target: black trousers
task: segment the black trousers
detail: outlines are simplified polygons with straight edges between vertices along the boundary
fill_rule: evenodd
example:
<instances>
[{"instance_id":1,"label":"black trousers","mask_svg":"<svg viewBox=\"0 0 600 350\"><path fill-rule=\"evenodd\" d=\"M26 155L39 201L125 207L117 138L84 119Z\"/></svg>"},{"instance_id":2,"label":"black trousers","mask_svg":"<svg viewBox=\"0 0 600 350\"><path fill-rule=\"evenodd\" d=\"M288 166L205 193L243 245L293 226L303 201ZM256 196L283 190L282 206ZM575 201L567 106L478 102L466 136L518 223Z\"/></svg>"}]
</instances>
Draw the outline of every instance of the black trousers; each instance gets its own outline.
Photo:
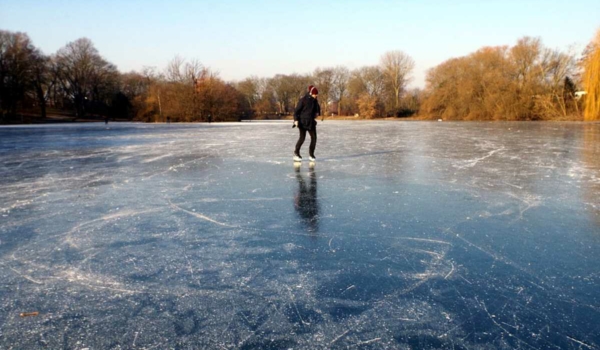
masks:
<instances>
[{"instance_id":1,"label":"black trousers","mask_svg":"<svg viewBox=\"0 0 600 350\"><path fill-rule=\"evenodd\" d=\"M309 148L309 155L314 157L314 152L316 147L317 139L317 134L316 127L313 127L312 130L308 130L309 135L310 133L311 140ZM298 128L299 132L299 138L296 144L295 151L295 153L299 155L300 153L300 149L304 142L306 137L307 130L303 128Z\"/></svg>"}]
</instances>

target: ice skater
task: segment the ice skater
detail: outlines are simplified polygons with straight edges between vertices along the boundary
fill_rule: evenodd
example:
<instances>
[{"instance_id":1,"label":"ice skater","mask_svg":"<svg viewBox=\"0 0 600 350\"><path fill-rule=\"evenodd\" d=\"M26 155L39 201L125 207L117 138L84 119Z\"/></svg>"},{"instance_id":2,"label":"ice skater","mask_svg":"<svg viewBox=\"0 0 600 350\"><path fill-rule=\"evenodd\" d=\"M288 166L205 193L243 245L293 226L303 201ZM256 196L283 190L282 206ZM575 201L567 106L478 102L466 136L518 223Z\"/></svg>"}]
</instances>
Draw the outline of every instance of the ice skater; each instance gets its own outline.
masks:
<instances>
[{"instance_id":1,"label":"ice skater","mask_svg":"<svg viewBox=\"0 0 600 350\"><path fill-rule=\"evenodd\" d=\"M314 163L316 160L314 152L316 147L317 139L317 132L316 127L317 123L316 119L320 114L320 106L317 98L318 94L317 88L312 85L308 87L308 91L305 95L301 97L294 111L294 127L298 127L299 133L299 137L294 152L293 160L296 162L301 162L302 158L300 154L300 149L304 142L307 131L310 135L311 141L309 148L309 160Z\"/></svg>"}]
</instances>

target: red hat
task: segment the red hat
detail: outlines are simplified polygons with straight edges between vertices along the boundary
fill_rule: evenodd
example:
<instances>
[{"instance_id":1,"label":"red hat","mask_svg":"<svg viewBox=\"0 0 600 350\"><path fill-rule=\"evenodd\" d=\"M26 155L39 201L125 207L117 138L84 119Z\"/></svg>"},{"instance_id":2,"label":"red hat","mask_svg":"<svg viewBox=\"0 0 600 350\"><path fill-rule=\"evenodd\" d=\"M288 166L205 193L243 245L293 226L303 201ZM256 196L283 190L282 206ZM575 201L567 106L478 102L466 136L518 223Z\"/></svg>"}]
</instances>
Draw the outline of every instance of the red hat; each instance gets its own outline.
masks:
<instances>
[{"instance_id":1,"label":"red hat","mask_svg":"<svg viewBox=\"0 0 600 350\"><path fill-rule=\"evenodd\" d=\"M310 86L309 89L309 94L314 95L318 95L318 91L316 87L312 86Z\"/></svg>"},{"instance_id":2,"label":"red hat","mask_svg":"<svg viewBox=\"0 0 600 350\"><path fill-rule=\"evenodd\" d=\"M308 87L308 91L309 93L314 86L313 85L309 85Z\"/></svg>"}]
</instances>

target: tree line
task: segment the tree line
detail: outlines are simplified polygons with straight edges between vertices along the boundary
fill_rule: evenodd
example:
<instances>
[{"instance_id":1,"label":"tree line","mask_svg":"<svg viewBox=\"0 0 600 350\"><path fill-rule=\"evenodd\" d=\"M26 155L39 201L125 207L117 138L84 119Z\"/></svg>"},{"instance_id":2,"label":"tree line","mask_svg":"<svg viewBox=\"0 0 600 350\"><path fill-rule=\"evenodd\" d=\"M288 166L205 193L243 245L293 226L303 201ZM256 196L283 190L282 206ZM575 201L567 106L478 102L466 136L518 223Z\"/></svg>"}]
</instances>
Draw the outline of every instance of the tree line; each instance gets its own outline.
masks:
<instances>
[{"instance_id":1,"label":"tree line","mask_svg":"<svg viewBox=\"0 0 600 350\"><path fill-rule=\"evenodd\" d=\"M486 47L466 56L449 59L428 71L425 89L407 89L416 63L409 55L401 51L390 51L383 54L378 64L351 70L343 66L317 68L309 74L278 74L269 78L252 76L237 82L226 82L214 71L195 60L186 60L176 55L163 69L150 68L123 73L101 55L88 38L81 38L68 43L54 54L46 55L34 46L27 34L0 30L0 123L29 122L38 116L44 119L49 114L65 115L73 120L96 117L151 122L185 122L280 118L291 114L299 97L305 93L308 85L318 86L322 114L371 118L416 116L425 119L468 120L528 120L581 119L596 120L600 118L600 76L600 31L579 59L575 54L545 47L539 38L523 37L514 46Z\"/></svg>"},{"instance_id":2,"label":"tree line","mask_svg":"<svg viewBox=\"0 0 600 350\"><path fill-rule=\"evenodd\" d=\"M578 74L578 66L574 55L554 49L544 47L540 39L527 37L520 39L513 47L485 47L467 56L451 59L430 70L427 75L427 96L424 97L422 107L424 113L448 120L548 120L581 115L582 102L576 93L582 88L581 80Z\"/></svg>"}]
</instances>

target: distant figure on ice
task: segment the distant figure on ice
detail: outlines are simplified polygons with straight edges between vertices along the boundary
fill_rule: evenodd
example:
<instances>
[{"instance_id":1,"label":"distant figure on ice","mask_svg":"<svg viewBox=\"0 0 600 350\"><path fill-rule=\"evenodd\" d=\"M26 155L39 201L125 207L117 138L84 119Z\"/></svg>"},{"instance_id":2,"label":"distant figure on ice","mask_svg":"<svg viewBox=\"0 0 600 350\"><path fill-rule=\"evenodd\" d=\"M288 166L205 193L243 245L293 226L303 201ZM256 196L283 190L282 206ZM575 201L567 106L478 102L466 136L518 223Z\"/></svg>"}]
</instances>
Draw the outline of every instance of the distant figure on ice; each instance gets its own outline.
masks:
<instances>
[{"instance_id":1,"label":"distant figure on ice","mask_svg":"<svg viewBox=\"0 0 600 350\"><path fill-rule=\"evenodd\" d=\"M109 121L109 120L108 116L105 116L105 125L107 125Z\"/></svg>"},{"instance_id":2,"label":"distant figure on ice","mask_svg":"<svg viewBox=\"0 0 600 350\"><path fill-rule=\"evenodd\" d=\"M316 161L314 153L317 141L317 132L316 127L317 123L316 119L320 114L320 108L318 100L317 101L318 92L317 88L312 85L308 87L308 91L305 95L301 97L294 111L294 123L293 127L298 127L299 133L299 138L296 144L293 160L296 162L301 162L302 158L300 154L300 149L305 139L307 131L310 135L311 139L309 150L309 160L312 162Z\"/></svg>"}]
</instances>

